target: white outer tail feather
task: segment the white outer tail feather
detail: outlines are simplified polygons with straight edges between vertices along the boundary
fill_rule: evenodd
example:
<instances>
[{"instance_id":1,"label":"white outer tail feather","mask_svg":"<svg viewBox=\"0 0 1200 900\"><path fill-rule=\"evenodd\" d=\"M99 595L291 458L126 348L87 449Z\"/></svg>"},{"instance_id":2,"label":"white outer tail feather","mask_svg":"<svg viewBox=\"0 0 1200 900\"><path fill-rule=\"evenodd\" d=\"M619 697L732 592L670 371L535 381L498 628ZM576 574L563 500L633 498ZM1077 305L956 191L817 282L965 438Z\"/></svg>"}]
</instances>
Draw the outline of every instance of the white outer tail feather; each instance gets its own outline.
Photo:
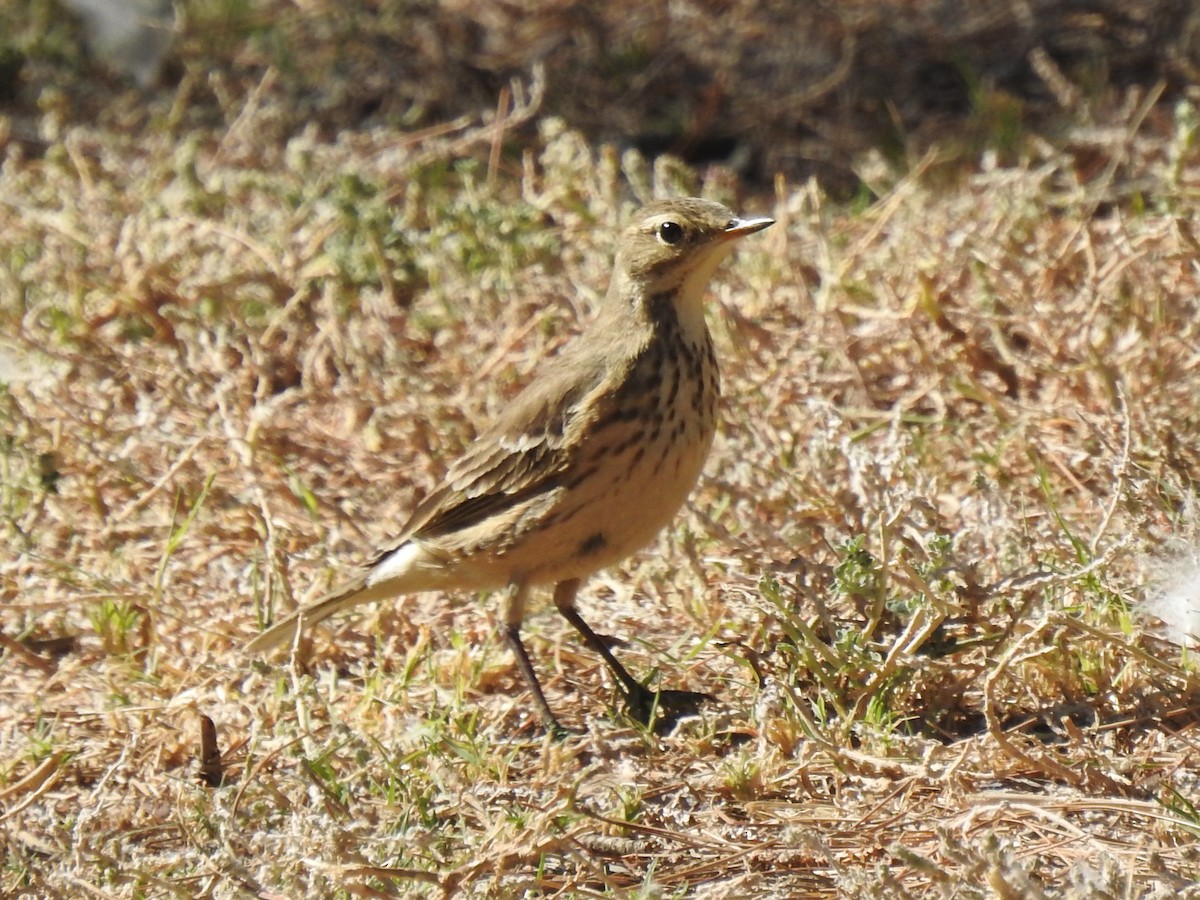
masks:
<instances>
[{"instance_id":1,"label":"white outer tail feather","mask_svg":"<svg viewBox=\"0 0 1200 900\"><path fill-rule=\"evenodd\" d=\"M311 626L350 608L371 602L432 589L438 586L433 572L420 564L427 559L425 549L418 542L408 541L381 559L378 563L360 577L337 588L276 623L246 644L246 653L259 654L293 642L298 631Z\"/></svg>"}]
</instances>

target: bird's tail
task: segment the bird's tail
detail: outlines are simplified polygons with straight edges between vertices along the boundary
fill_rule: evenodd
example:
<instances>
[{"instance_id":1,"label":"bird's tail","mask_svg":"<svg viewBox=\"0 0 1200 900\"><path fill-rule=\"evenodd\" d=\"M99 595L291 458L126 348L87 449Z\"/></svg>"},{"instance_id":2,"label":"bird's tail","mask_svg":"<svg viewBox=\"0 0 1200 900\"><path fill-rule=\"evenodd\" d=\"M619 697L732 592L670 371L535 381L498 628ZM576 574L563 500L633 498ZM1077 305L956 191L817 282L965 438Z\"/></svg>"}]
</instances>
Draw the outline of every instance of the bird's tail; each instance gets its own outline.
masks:
<instances>
[{"instance_id":1,"label":"bird's tail","mask_svg":"<svg viewBox=\"0 0 1200 900\"><path fill-rule=\"evenodd\" d=\"M404 591L392 580L385 580L372 584L368 582L368 575L364 574L324 595L268 628L246 645L245 652L251 655L257 655L281 645L290 644L295 640L297 633L342 611L366 603L396 596Z\"/></svg>"}]
</instances>

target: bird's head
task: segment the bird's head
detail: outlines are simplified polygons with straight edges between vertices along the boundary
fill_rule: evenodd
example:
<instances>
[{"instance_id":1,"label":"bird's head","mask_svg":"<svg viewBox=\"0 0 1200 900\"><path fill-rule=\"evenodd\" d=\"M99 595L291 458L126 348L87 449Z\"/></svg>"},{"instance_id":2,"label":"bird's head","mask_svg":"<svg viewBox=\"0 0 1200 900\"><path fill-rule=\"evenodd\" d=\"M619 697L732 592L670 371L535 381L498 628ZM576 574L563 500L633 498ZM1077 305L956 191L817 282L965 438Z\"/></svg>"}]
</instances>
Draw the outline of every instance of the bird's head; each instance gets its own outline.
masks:
<instances>
[{"instance_id":1,"label":"bird's head","mask_svg":"<svg viewBox=\"0 0 1200 900\"><path fill-rule=\"evenodd\" d=\"M699 307L713 272L738 239L768 227L774 220L767 217L740 218L721 203L695 198L684 198L658 201L647 205L636 213L622 235L618 251L612 292L628 300L676 293L676 308Z\"/></svg>"}]
</instances>

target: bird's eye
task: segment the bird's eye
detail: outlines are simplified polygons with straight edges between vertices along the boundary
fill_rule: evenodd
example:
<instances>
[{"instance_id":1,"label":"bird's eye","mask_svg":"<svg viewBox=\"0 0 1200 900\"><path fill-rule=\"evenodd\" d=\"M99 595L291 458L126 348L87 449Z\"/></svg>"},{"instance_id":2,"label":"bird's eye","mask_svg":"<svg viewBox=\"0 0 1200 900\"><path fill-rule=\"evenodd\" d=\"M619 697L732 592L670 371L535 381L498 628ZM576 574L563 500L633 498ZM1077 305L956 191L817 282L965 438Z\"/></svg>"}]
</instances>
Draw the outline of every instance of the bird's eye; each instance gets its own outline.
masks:
<instances>
[{"instance_id":1,"label":"bird's eye","mask_svg":"<svg viewBox=\"0 0 1200 900\"><path fill-rule=\"evenodd\" d=\"M670 220L659 225L657 232L658 239L664 244L673 245L677 244L683 239L684 233L682 226Z\"/></svg>"}]
</instances>

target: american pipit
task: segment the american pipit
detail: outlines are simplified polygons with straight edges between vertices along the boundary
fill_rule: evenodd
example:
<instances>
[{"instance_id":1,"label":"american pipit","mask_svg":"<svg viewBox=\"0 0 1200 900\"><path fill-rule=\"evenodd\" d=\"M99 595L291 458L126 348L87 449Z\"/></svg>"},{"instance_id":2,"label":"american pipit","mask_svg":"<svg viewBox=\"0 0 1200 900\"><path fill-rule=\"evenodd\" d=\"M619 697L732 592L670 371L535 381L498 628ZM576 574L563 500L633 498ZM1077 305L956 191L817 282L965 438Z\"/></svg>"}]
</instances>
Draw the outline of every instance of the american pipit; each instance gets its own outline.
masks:
<instances>
[{"instance_id":1,"label":"american pipit","mask_svg":"<svg viewBox=\"0 0 1200 900\"><path fill-rule=\"evenodd\" d=\"M558 728L519 634L527 599L534 585L554 584L554 605L614 672L632 715L647 723L655 706L693 706L704 696L684 691L651 692L630 675L576 611L575 598L582 579L645 546L676 513L697 481L713 439L719 393L718 366L704 316L703 299L709 280L736 240L773 224L770 218L740 218L718 203L696 198L654 202L637 212L621 237L610 287L595 323L554 357L452 467L441 486L416 507L398 543L377 557L361 575L261 633L246 649L254 653L294 639L298 630L358 604L417 591L509 589L503 611L505 636L547 726Z\"/></svg>"}]
</instances>

